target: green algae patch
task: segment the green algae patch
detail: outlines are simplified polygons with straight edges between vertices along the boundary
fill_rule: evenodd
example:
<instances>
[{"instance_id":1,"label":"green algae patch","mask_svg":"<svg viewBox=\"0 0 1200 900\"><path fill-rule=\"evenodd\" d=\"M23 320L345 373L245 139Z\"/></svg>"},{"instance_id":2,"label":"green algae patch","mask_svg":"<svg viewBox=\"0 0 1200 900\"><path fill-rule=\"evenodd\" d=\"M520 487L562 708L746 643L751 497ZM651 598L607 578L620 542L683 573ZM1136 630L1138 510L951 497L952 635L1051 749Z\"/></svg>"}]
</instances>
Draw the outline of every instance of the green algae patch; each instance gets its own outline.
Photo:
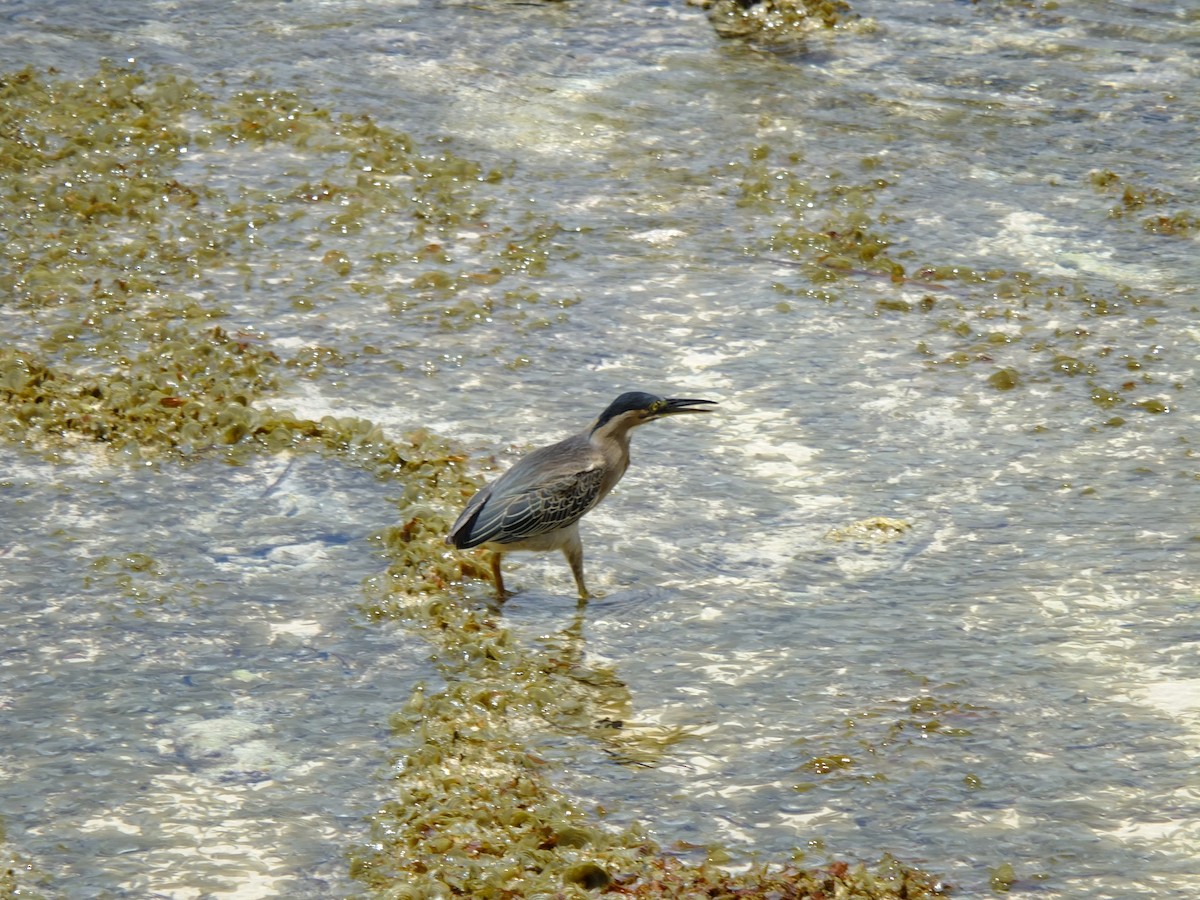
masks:
<instances>
[{"instance_id":1,"label":"green algae patch","mask_svg":"<svg viewBox=\"0 0 1200 900\"><path fill-rule=\"evenodd\" d=\"M43 447L92 441L135 452L171 449L187 452L235 444L248 436L264 433L270 428L270 417L250 407L252 398L275 386L274 371L278 362L271 351L228 335L219 326L197 334L182 326L165 327L149 349L126 359L114 372L92 373L66 366L51 366L39 355L0 347L0 434L10 440Z\"/></svg>"},{"instance_id":2,"label":"green algae patch","mask_svg":"<svg viewBox=\"0 0 1200 900\"><path fill-rule=\"evenodd\" d=\"M836 771L852 768L856 762L852 756L834 755L814 757L801 765L800 770L819 775L824 775Z\"/></svg>"},{"instance_id":3,"label":"green algae patch","mask_svg":"<svg viewBox=\"0 0 1200 900\"><path fill-rule=\"evenodd\" d=\"M888 543L902 538L912 529L912 525L906 521L885 517L878 516L867 518L831 529L825 534L825 539L834 542L851 542Z\"/></svg>"},{"instance_id":4,"label":"green algae patch","mask_svg":"<svg viewBox=\"0 0 1200 900\"><path fill-rule=\"evenodd\" d=\"M307 443L346 448L374 444L381 463L388 455L367 423L310 421L263 407L263 397L279 392L292 377L320 378L368 353L331 341L280 354L269 330L281 316L334 304L356 309L368 301L421 327L461 329L499 321L520 329L563 315L574 299L543 298L533 287L562 254L559 227L536 217L506 191L504 170L463 157L447 138L416 139L364 116L336 115L291 92L262 89L219 95L177 76L105 63L90 77L69 79L28 69L0 76L0 209L7 235L0 252L0 298L10 319L9 337L0 342L0 436L47 452L92 442L138 456L227 448L232 461L258 443L275 452Z\"/></svg>"},{"instance_id":5,"label":"green algae patch","mask_svg":"<svg viewBox=\"0 0 1200 900\"><path fill-rule=\"evenodd\" d=\"M688 0L692 4L704 9L714 29L720 37L744 39L776 46L802 45L805 39L814 34L852 27L863 27L863 22L844 0Z\"/></svg>"},{"instance_id":6,"label":"green algae patch","mask_svg":"<svg viewBox=\"0 0 1200 900\"><path fill-rule=\"evenodd\" d=\"M763 144L749 148L745 161L728 166L728 190L736 206L763 215L768 234L763 247L746 247L748 254L763 252L775 261L800 269L803 278L819 289L848 277L871 276L899 284L908 282L906 254L895 249L885 230L890 218L880 210L882 199L892 184L888 179L876 176L868 165L866 177L841 171L805 174L802 155L777 151ZM879 312L911 311L913 305L903 301L889 304L886 300ZM829 293L817 290L809 295L830 298ZM921 303L918 308L925 312L929 304Z\"/></svg>"},{"instance_id":7,"label":"green algae patch","mask_svg":"<svg viewBox=\"0 0 1200 900\"><path fill-rule=\"evenodd\" d=\"M1181 211L1168 215L1156 215L1143 219L1141 224L1145 230L1154 234L1190 237L1200 230L1200 216L1189 211Z\"/></svg>"},{"instance_id":8,"label":"green algae patch","mask_svg":"<svg viewBox=\"0 0 1200 900\"><path fill-rule=\"evenodd\" d=\"M6 842L2 819L0 819L0 900L39 900L46 896L37 890L35 886L44 882L45 878L30 860L13 851Z\"/></svg>"},{"instance_id":9,"label":"green algae patch","mask_svg":"<svg viewBox=\"0 0 1200 900\"><path fill-rule=\"evenodd\" d=\"M153 459L218 452L235 464L257 452L322 451L383 475L426 464L425 455L438 450L421 447L424 435L397 444L372 422L359 418L326 416L317 421L251 402L262 392L275 386L278 360L265 348L229 335L218 327L197 335L173 330L174 338L133 359L126 368L106 375L88 374L64 368L50 368L30 354L0 348L0 437L49 454L93 444L137 458Z\"/></svg>"},{"instance_id":10,"label":"green algae patch","mask_svg":"<svg viewBox=\"0 0 1200 900\"><path fill-rule=\"evenodd\" d=\"M988 384L997 390L1004 391L1008 391L1017 387L1020 383L1021 379L1019 371L1011 367L1006 367L996 371L986 379Z\"/></svg>"},{"instance_id":11,"label":"green algae patch","mask_svg":"<svg viewBox=\"0 0 1200 900\"><path fill-rule=\"evenodd\" d=\"M1120 220L1138 218L1143 229L1151 233L1167 236L1190 237L1200 230L1200 216L1189 210L1170 211L1161 209L1177 202L1177 198L1167 191L1124 178L1108 169L1093 171L1089 176L1090 182L1099 193L1116 198L1118 202L1109 209L1108 217ZM1148 216L1142 216L1147 212L1153 212Z\"/></svg>"},{"instance_id":12,"label":"green algae patch","mask_svg":"<svg viewBox=\"0 0 1200 900\"><path fill-rule=\"evenodd\" d=\"M1055 277L1019 269L989 268L920 257L895 229L901 222L889 208L889 192L902 176L881 170L877 158L866 157L859 166L821 173L806 166L802 153L756 143L745 149L743 158L723 168L725 190L735 205L757 219L741 254L791 267L797 277L773 285L785 299L779 308L792 309L792 298L842 306L863 305L863 313L895 321L897 335L912 335L913 352L926 368L964 377L990 391L1020 397L1030 386L1056 383L1098 427L1119 427L1135 416L1145 423L1164 410L1164 389L1181 390L1183 384L1167 363L1160 321L1150 313L1165 305L1152 291L1096 278ZM1097 172L1091 180L1098 191L1121 197L1112 217L1122 218L1174 202L1164 191L1130 185L1114 172ZM1184 233L1190 228L1190 213L1169 214L1165 211L1146 221L1146 229ZM1125 412L1124 416L1097 417L1088 403Z\"/></svg>"},{"instance_id":13,"label":"green algae patch","mask_svg":"<svg viewBox=\"0 0 1200 900\"><path fill-rule=\"evenodd\" d=\"M992 869L989 874L989 885L994 892L1001 893L1008 893L1017 881L1014 868L1011 864L1006 862L999 865Z\"/></svg>"},{"instance_id":14,"label":"green algae patch","mask_svg":"<svg viewBox=\"0 0 1200 900\"><path fill-rule=\"evenodd\" d=\"M846 718L839 730L817 737L802 737L795 740L795 774L800 779L792 789L802 794L830 781L870 784L888 782L894 773L912 766L914 752L922 758L931 742L951 742L971 736L980 724L994 718L994 712L986 707L963 701L953 696L957 689L955 685L933 685L909 672L920 692L910 699L898 699L855 711ZM965 771L963 778L975 777Z\"/></svg>"}]
</instances>

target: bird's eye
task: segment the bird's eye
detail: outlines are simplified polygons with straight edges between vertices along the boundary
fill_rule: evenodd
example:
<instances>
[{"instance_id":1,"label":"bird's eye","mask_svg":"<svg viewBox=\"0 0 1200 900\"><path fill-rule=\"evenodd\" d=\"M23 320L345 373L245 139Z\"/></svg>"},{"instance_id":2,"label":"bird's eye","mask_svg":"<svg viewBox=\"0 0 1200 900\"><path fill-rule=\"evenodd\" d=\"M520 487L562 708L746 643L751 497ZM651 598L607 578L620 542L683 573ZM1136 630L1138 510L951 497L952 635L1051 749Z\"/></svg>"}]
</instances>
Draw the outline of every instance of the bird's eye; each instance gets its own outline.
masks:
<instances>
[{"instance_id":1,"label":"bird's eye","mask_svg":"<svg viewBox=\"0 0 1200 900\"><path fill-rule=\"evenodd\" d=\"M659 400L654 402L650 405L649 412L654 413L661 412L667 405L665 401Z\"/></svg>"}]
</instances>

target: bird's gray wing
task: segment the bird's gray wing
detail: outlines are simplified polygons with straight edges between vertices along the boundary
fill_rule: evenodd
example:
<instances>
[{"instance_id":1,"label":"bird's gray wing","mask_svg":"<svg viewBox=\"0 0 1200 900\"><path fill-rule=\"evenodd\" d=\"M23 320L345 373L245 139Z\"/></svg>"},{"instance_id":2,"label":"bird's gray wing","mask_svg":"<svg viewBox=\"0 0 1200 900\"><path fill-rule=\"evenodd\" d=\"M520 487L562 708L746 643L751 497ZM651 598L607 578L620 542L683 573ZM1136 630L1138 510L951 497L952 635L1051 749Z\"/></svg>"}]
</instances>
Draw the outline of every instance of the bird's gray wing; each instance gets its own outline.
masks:
<instances>
[{"instance_id":1,"label":"bird's gray wing","mask_svg":"<svg viewBox=\"0 0 1200 900\"><path fill-rule=\"evenodd\" d=\"M594 506L599 497L604 470L598 466L532 482L514 470L515 477L505 484L507 476L485 490L488 495L479 502L479 494L472 500L451 533L452 543L461 548L469 548L490 541L501 543L515 543L573 524Z\"/></svg>"},{"instance_id":2,"label":"bird's gray wing","mask_svg":"<svg viewBox=\"0 0 1200 900\"><path fill-rule=\"evenodd\" d=\"M472 530L480 511L492 494L494 484L487 486L479 491L473 496L455 522L448 534L446 539L447 543L459 548L464 548L475 546L478 542L470 542Z\"/></svg>"}]
</instances>

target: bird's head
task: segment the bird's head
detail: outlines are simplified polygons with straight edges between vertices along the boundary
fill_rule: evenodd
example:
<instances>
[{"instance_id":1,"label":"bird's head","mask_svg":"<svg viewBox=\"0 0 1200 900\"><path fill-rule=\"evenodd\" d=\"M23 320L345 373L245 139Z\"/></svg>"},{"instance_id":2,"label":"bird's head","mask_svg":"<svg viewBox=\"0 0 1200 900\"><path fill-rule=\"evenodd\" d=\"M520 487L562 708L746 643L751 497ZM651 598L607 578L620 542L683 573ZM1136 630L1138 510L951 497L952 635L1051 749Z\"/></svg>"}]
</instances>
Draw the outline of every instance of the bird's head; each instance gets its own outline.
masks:
<instances>
[{"instance_id":1,"label":"bird's head","mask_svg":"<svg viewBox=\"0 0 1200 900\"><path fill-rule=\"evenodd\" d=\"M697 399L664 398L644 392L627 392L615 399L599 416L592 428L593 435L600 431L615 433L622 433L647 422L679 414L710 412L716 401Z\"/></svg>"}]
</instances>

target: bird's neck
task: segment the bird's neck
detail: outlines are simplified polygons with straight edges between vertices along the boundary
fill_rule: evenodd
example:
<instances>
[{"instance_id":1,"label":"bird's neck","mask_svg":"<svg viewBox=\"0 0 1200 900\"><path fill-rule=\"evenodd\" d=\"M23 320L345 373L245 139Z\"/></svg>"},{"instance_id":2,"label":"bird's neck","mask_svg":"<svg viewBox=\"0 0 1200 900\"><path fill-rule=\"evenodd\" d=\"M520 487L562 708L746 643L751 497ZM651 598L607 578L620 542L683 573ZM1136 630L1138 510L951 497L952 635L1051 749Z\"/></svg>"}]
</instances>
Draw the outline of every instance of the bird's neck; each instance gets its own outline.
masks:
<instances>
[{"instance_id":1,"label":"bird's neck","mask_svg":"<svg viewBox=\"0 0 1200 900\"><path fill-rule=\"evenodd\" d=\"M630 427L616 423L606 423L590 433L589 441L592 447L605 458L606 464L617 472L618 480L628 466L630 455Z\"/></svg>"},{"instance_id":2,"label":"bird's neck","mask_svg":"<svg viewBox=\"0 0 1200 900\"><path fill-rule=\"evenodd\" d=\"M618 445L627 455L631 428L627 423L612 421L592 430L589 436L589 440L592 446L601 450L614 444Z\"/></svg>"}]
</instances>

